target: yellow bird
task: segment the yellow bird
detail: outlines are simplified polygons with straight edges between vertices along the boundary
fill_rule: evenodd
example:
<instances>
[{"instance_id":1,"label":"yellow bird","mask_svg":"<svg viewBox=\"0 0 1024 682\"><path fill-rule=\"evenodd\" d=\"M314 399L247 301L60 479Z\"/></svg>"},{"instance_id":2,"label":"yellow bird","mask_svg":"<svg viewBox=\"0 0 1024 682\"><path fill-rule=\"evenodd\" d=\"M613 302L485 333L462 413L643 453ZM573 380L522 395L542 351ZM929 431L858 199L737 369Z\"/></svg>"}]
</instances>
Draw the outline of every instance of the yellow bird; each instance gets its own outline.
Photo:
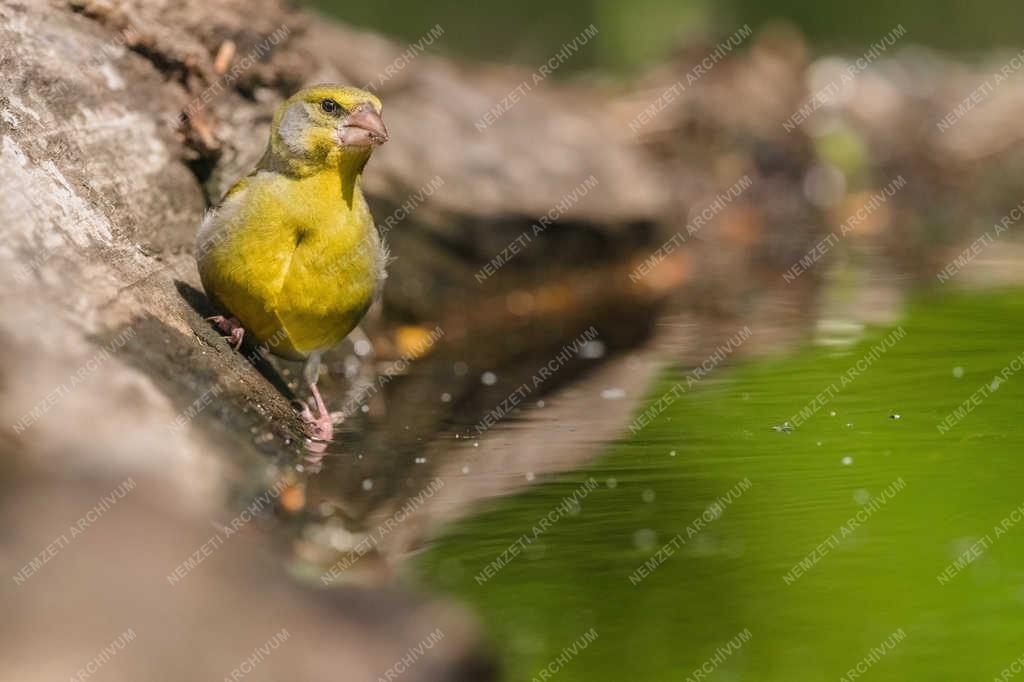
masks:
<instances>
[{"instance_id":1,"label":"yellow bird","mask_svg":"<svg viewBox=\"0 0 1024 682\"><path fill-rule=\"evenodd\" d=\"M374 147L386 141L388 134L381 117L382 102L368 91L336 85L318 85L300 91L281 104L274 116L267 150L251 174L237 182L207 215L197 237L197 261L202 283L209 298L225 315L211 318L231 339L237 351L244 334L284 358L306 360L304 376L309 385L318 413L315 418L303 402L302 416L312 436L328 440L333 434L332 420L316 385L322 353L339 344L359 322L381 289L387 257L360 186L361 175Z\"/></svg>"}]
</instances>

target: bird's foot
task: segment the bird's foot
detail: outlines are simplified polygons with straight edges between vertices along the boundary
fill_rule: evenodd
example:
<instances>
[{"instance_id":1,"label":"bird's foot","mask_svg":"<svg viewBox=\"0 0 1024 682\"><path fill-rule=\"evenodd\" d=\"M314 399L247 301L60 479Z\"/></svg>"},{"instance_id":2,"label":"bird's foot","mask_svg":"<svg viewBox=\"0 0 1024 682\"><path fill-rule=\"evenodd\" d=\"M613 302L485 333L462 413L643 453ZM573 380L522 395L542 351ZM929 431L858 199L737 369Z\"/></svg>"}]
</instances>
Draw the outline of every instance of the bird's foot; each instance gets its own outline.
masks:
<instances>
[{"instance_id":1,"label":"bird's foot","mask_svg":"<svg viewBox=\"0 0 1024 682\"><path fill-rule=\"evenodd\" d=\"M230 343L235 351L239 351L245 332L244 328L236 318L217 315L205 319L213 323L222 334L225 334L224 338Z\"/></svg>"},{"instance_id":2,"label":"bird's foot","mask_svg":"<svg viewBox=\"0 0 1024 682\"><path fill-rule=\"evenodd\" d=\"M303 424L303 431L309 438L321 441L330 441L333 437L333 421L330 414L325 411L315 415L308 404L303 401L295 400L293 403Z\"/></svg>"},{"instance_id":3,"label":"bird's foot","mask_svg":"<svg viewBox=\"0 0 1024 682\"><path fill-rule=\"evenodd\" d=\"M317 385L320 365L320 353L312 353L307 360L306 366L303 371L304 377L309 385L316 411L315 416L307 403L299 402L299 416L303 423L303 430L309 438L322 441L330 441L333 437L333 421Z\"/></svg>"}]
</instances>

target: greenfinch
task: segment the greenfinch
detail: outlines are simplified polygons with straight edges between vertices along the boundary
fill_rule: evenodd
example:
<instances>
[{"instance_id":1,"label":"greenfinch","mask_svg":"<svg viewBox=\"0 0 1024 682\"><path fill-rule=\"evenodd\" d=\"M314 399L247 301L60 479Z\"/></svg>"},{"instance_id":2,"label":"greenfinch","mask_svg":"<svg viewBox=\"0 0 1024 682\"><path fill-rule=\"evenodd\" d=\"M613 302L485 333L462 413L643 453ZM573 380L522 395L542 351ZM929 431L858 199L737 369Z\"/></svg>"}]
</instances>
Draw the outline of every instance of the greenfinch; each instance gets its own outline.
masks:
<instances>
[{"instance_id":1,"label":"greenfinch","mask_svg":"<svg viewBox=\"0 0 1024 682\"><path fill-rule=\"evenodd\" d=\"M304 376L310 388L317 415L303 402L302 416L310 434L319 439L331 439L333 432L332 418L316 385L322 354L341 342L362 319L382 287L388 258L360 186L363 170L374 148L388 139L380 100L368 91L337 85L318 85L299 91L281 104L275 112L266 151L254 170L229 189L216 207L209 211L199 231L196 252L201 282L211 302L224 314L211 318L231 339L237 349L244 334L280 357L306 361Z\"/></svg>"}]
</instances>

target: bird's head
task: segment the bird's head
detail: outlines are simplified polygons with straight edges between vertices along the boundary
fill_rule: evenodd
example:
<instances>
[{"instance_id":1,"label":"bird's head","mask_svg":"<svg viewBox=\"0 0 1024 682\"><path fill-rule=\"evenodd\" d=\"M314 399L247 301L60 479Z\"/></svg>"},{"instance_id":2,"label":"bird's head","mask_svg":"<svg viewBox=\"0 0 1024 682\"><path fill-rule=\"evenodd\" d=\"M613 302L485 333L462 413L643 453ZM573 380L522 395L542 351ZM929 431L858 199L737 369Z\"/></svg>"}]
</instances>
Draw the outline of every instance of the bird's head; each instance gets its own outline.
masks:
<instances>
[{"instance_id":1,"label":"bird's head","mask_svg":"<svg viewBox=\"0 0 1024 682\"><path fill-rule=\"evenodd\" d=\"M381 117L382 105L379 99L367 91L339 85L317 85L299 91L281 104L274 116L270 145L272 154L290 165L312 170L342 166L356 166L360 169L369 157L374 147L388 140L388 133Z\"/></svg>"}]
</instances>

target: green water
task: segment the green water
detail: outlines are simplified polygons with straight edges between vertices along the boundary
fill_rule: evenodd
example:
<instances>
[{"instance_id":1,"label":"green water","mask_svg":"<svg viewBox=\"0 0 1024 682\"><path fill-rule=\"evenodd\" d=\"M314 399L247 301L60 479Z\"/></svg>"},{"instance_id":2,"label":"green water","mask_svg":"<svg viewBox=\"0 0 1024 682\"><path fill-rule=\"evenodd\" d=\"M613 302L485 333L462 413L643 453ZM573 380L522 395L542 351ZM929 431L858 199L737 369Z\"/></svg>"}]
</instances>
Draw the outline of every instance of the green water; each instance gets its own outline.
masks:
<instances>
[{"instance_id":1,"label":"green water","mask_svg":"<svg viewBox=\"0 0 1024 682\"><path fill-rule=\"evenodd\" d=\"M598 638L564 658L557 680L686 680L702 664L711 680L840 680L875 648L878 660L854 673L856 680L991 680L1024 653L1024 519L1011 513L1024 502L1023 430L1024 372L1008 377L951 430L942 435L936 425L1022 353L1023 291L918 299L899 323L906 333L800 427L788 432L772 429L797 413L893 329L869 329L860 343L843 349L811 347L789 356L762 359L717 372L682 397L641 432L610 446L587 469L540 483L454 526L417 564L426 582L474 607L500 650L508 680L529 680L592 627ZM601 484L581 501L578 513L564 515L482 586L473 577L493 560L591 477ZM751 484L692 538L687 530L714 501L746 478ZM687 542L634 586L628 577L679 532ZM955 575L938 578L972 543L988 534L990 543ZM823 542L827 549L790 584L783 576ZM708 665L716 650L746 630L750 640ZM682 374L671 372L650 393L652 400L669 389ZM993 527L1009 519L998 538Z\"/></svg>"}]
</instances>

